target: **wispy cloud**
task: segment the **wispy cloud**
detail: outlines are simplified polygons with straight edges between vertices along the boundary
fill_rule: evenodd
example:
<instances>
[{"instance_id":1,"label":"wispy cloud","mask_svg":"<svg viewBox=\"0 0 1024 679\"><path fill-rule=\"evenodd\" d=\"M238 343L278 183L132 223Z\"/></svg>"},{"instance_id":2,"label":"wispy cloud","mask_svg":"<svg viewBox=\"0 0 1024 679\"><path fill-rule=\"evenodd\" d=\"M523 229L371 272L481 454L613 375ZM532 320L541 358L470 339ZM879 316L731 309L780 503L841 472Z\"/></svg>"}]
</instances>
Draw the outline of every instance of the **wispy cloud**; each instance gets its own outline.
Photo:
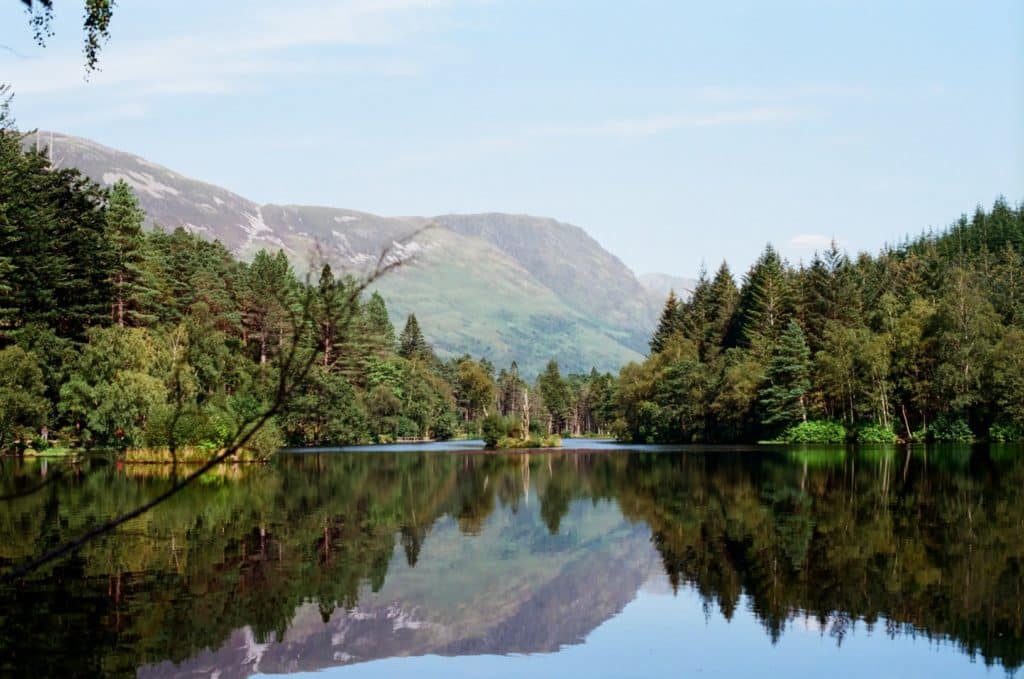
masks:
<instances>
[{"instance_id":1,"label":"wispy cloud","mask_svg":"<svg viewBox=\"0 0 1024 679\"><path fill-rule=\"evenodd\" d=\"M418 72L419 64L396 57L393 51L359 49L406 45L414 34L433 31L443 24L442 10L456 4L456 0L350 0L343 2L309 0L239 12L239 22L218 30L156 39L133 39L129 34L118 35L103 52L100 72L93 74L88 87L93 90L112 87L135 94L216 94L246 89L261 78L307 74L339 75L365 73L399 76ZM85 84L81 56L77 51L49 49L38 58L5 63L5 80L11 82L18 93L31 94L61 93L81 89ZM326 46L351 47L340 56L319 51L313 60L303 48Z\"/></svg>"},{"instance_id":2,"label":"wispy cloud","mask_svg":"<svg viewBox=\"0 0 1024 679\"><path fill-rule=\"evenodd\" d=\"M793 237L789 241L789 245L795 248L806 250L827 249L836 238L819 234L801 234Z\"/></svg>"},{"instance_id":3,"label":"wispy cloud","mask_svg":"<svg viewBox=\"0 0 1024 679\"><path fill-rule=\"evenodd\" d=\"M521 126L502 134L472 138L462 137L446 140L444 147L404 156L399 162L402 166L419 166L447 162L454 157L504 155L541 143L562 139L590 137L626 141L643 139L690 129L777 124L783 124L804 119L810 115L808 111L792 108L747 107L697 113L674 113L641 115L597 121L585 121L577 123L557 123Z\"/></svg>"},{"instance_id":4,"label":"wispy cloud","mask_svg":"<svg viewBox=\"0 0 1024 679\"><path fill-rule=\"evenodd\" d=\"M797 109L785 108L754 107L750 108L701 113L656 114L573 125L556 125L536 128L529 132L535 136L588 135L627 137L646 137L688 128L752 125L767 123L789 122L799 119L804 114Z\"/></svg>"}]
</instances>

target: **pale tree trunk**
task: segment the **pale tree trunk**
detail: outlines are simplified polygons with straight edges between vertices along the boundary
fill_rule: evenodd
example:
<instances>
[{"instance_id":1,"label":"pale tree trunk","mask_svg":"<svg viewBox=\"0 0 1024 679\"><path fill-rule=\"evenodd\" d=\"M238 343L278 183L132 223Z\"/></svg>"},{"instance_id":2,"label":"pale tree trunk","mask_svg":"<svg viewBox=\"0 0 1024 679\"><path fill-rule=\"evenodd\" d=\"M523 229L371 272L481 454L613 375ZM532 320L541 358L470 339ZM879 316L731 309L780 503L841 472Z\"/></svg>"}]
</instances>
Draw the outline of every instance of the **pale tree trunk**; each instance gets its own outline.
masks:
<instances>
[{"instance_id":1,"label":"pale tree trunk","mask_svg":"<svg viewBox=\"0 0 1024 679\"><path fill-rule=\"evenodd\" d=\"M523 440L527 440L529 436L530 422L529 397L529 390L525 387L523 390Z\"/></svg>"}]
</instances>

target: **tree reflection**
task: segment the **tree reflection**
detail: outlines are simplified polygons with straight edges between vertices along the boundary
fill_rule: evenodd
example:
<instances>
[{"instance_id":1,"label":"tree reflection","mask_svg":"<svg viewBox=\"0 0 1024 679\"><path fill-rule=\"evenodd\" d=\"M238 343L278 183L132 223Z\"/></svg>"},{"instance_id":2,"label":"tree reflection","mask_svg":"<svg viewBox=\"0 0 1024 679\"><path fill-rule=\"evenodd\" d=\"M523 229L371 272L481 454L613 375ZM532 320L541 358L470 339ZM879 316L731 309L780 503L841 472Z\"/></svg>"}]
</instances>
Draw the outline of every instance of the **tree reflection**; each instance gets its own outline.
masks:
<instances>
[{"instance_id":1,"label":"tree reflection","mask_svg":"<svg viewBox=\"0 0 1024 679\"><path fill-rule=\"evenodd\" d=\"M671 587L692 586L729 620L744 596L773 640L798 619L809 618L840 642L854 625L884 622L886 635L913 633L954 640L965 652L1012 669L1024 663L1024 496L1024 463L1008 449L878 449L856 452L822 448L746 454L725 452L495 455L405 454L306 455L280 458L275 468L228 468L35 579L0 590L0 672L133 675L140 664L185 659L248 625L258 641L282 637L300 603L315 601L325 622L336 608L354 608L367 590L379 591L398 558L404 568L420 566L437 523L452 520L466 535L481 535L496 516L512 516L537 502L544 533L558 535L568 514L600 501L615 501L625 519L648 527ZM44 491L14 500L0 516L0 563L20 561L163 490L171 481L151 467L114 468L97 459L89 473L69 473ZM9 493L37 482L40 470L31 463L7 463L0 481L0 492ZM532 553L564 549L569 542L561 536L546 542L531 537ZM526 576L534 561L502 566ZM512 550L493 559L526 559ZM519 521L508 530L535 530Z\"/></svg>"}]
</instances>

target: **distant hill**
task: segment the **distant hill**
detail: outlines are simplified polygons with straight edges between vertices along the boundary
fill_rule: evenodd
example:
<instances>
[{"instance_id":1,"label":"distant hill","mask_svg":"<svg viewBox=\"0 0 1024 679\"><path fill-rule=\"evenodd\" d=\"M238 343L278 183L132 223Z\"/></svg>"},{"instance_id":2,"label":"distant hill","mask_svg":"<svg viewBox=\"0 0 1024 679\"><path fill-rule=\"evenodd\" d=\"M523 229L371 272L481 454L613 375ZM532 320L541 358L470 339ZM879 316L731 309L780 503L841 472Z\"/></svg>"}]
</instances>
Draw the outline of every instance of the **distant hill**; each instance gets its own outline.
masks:
<instances>
[{"instance_id":1,"label":"distant hill","mask_svg":"<svg viewBox=\"0 0 1024 679\"><path fill-rule=\"evenodd\" d=\"M564 371L615 370L626 362L641 358L661 305L661 298L650 295L632 271L580 228L551 219L521 215L498 214L386 217L335 207L259 204L223 188L186 177L146 159L81 138L43 131L39 136L44 146L53 140L52 158L56 165L75 168L107 186L122 178L132 186L148 216L148 224L170 229L181 227L212 240L216 238L241 258L250 258L261 249L284 249L301 275L327 261L335 270L359 272L373 265L384 247L393 247L398 256L415 256L415 261L382 280L377 287L386 298L395 324L400 327L407 313L415 312L428 339L442 355L470 354L487 357L500 367L516 360L528 376L540 371L548 358L558 359ZM430 224L428 228L407 243L405 238ZM26 146L35 143L35 136L26 139Z\"/></svg>"},{"instance_id":2,"label":"distant hill","mask_svg":"<svg viewBox=\"0 0 1024 679\"><path fill-rule=\"evenodd\" d=\"M670 290L674 290L677 296L682 299L688 299L697 283L695 279L682 277L661 273L644 273L639 276L639 281L647 291L658 298L660 304L667 296Z\"/></svg>"}]
</instances>

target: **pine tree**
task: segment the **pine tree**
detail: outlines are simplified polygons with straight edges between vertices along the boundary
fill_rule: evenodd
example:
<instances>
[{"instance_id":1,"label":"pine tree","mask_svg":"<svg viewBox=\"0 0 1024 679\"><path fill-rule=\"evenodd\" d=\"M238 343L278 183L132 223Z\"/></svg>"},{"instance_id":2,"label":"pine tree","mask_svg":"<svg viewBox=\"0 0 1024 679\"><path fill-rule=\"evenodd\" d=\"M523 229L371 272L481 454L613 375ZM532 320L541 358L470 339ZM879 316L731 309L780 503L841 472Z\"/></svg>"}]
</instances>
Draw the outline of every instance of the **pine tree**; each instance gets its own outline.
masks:
<instances>
[{"instance_id":1,"label":"pine tree","mask_svg":"<svg viewBox=\"0 0 1024 679\"><path fill-rule=\"evenodd\" d=\"M405 326L399 338L399 355L410 360L430 360L434 358L433 351L423 335L417 320L415 314L409 314Z\"/></svg>"},{"instance_id":2,"label":"pine tree","mask_svg":"<svg viewBox=\"0 0 1024 679\"><path fill-rule=\"evenodd\" d=\"M550 431L556 433L562 431L570 408L570 393L567 385L561 376L558 361L551 360L547 364L544 372L538 376L538 390L543 400L550 419Z\"/></svg>"},{"instance_id":3,"label":"pine tree","mask_svg":"<svg viewBox=\"0 0 1024 679\"><path fill-rule=\"evenodd\" d=\"M248 269L244 315L246 331L249 341L255 343L260 364L265 364L274 348L274 344L282 342L284 338L284 329L291 290L295 282L288 260L283 251L278 251L277 255L271 255L264 250L259 250Z\"/></svg>"},{"instance_id":4,"label":"pine tree","mask_svg":"<svg viewBox=\"0 0 1024 679\"><path fill-rule=\"evenodd\" d=\"M109 288L110 258L104 235L104 192L97 184L83 177L77 170L51 168L44 154L21 150L21 137L15 131L0 131L0 296L0 333L35 321L52 327L60 336L81 339L87 326L104 324L109 318Z\"/></svg>"},{"instance_id":5,"label":"pine tree","mask_svg":"<svg viewBox=\"0 0 1024 679\"><path fill-rule=\"evenodd\" d=\"M788 425L798 421L807 421L807 395L811 387L810 378L810 353L803 330L796 321L790 320L780 337L777 348L768 365L766 376L766 384L760 391L760 401L765 413L764 423Z\"/></svg>"},{"instance_id":6,"label":"pine tree","mask_svg":"<svg viewBox=\"0 0 1024 679\"><path fill-rule=\"evenodd\" d=\"M730 328L735 312L739 297L739 291L727 263L723 261L711 283L708 294L710 311L704 341L704 356L709 358L720 353L727 344Z\"/></svg>"},{"instance_id":7,"label":"pine tree","mask_svg":"<svg viewBox=\"0 0 1024 679\"><path fill-rule=\"evenodd\" d=\"M745 277L739 303L739 315L741 335L744 343L762 360L770 356L794 310L792 289L785 264L775 249L769 244Z\"/></svg>"},{"instance_id":8,"label":"pine tree","mask_svg":"<svg viewBox=\"0 0 1024 679\"><path fill-rule=\"evenodd\" d=\"M706 269L702 266L692 293L688 301L680 305L680 323L683 337L691 340L703 354L703 346L708 330L708 324L713 311L710 298L711 284L707 277Z\"/></svg>"},{"instance_id":9,"label":"pine tree","mask_svg":"<svg viewBox=\"0 0 1024 679\"><path fill-rule=\"evenodd\" d=\"M110 285L113 298L111 310L113 320L119 327L144 325L156 318L147 312L153 305L155 277L147 257L146 239L141 228L145 215L127 183L120 179L111 189L106 208L106 239L111 252L112 262Z\"/></svg>"},{"instance_id":10,"label":"pine tree","mask_svg":"<svg viewBox=\"0 0 1024 679\"><path fill-rule=\"evenodd\" d=\"M682 331L681 305L673 290L670 290L661 315L658 326L650 342L651 353L660 353L667 345L669 338Z\"/></svg>"},{"instance_id":11,"label":"pine tree","mask_svg":"<svg viewBox=\"0 0 1024 679\"><path fill-rule=\"evenodd\" d=\"M394 327L390 320L385 301L378 291L374 291L364 306L363 313L365 320L365 329L375 355L381 356L394 351L396 339Z\"/></svg>"},{"instance_id":12,"label":"pine tree","mask_svg":"<svg viewBox=\"0 0 1024 679\"><path fill-rule=\"evenodd\" d=\"M323 353L322 364L326 367L330 366L336 358L335 348L338 339L336 321L341 304L337 283L329 264L325 264L322 268L318 288L320 308L318 310L319 339L320 349Z\"/></svg>"}]
</instances>

